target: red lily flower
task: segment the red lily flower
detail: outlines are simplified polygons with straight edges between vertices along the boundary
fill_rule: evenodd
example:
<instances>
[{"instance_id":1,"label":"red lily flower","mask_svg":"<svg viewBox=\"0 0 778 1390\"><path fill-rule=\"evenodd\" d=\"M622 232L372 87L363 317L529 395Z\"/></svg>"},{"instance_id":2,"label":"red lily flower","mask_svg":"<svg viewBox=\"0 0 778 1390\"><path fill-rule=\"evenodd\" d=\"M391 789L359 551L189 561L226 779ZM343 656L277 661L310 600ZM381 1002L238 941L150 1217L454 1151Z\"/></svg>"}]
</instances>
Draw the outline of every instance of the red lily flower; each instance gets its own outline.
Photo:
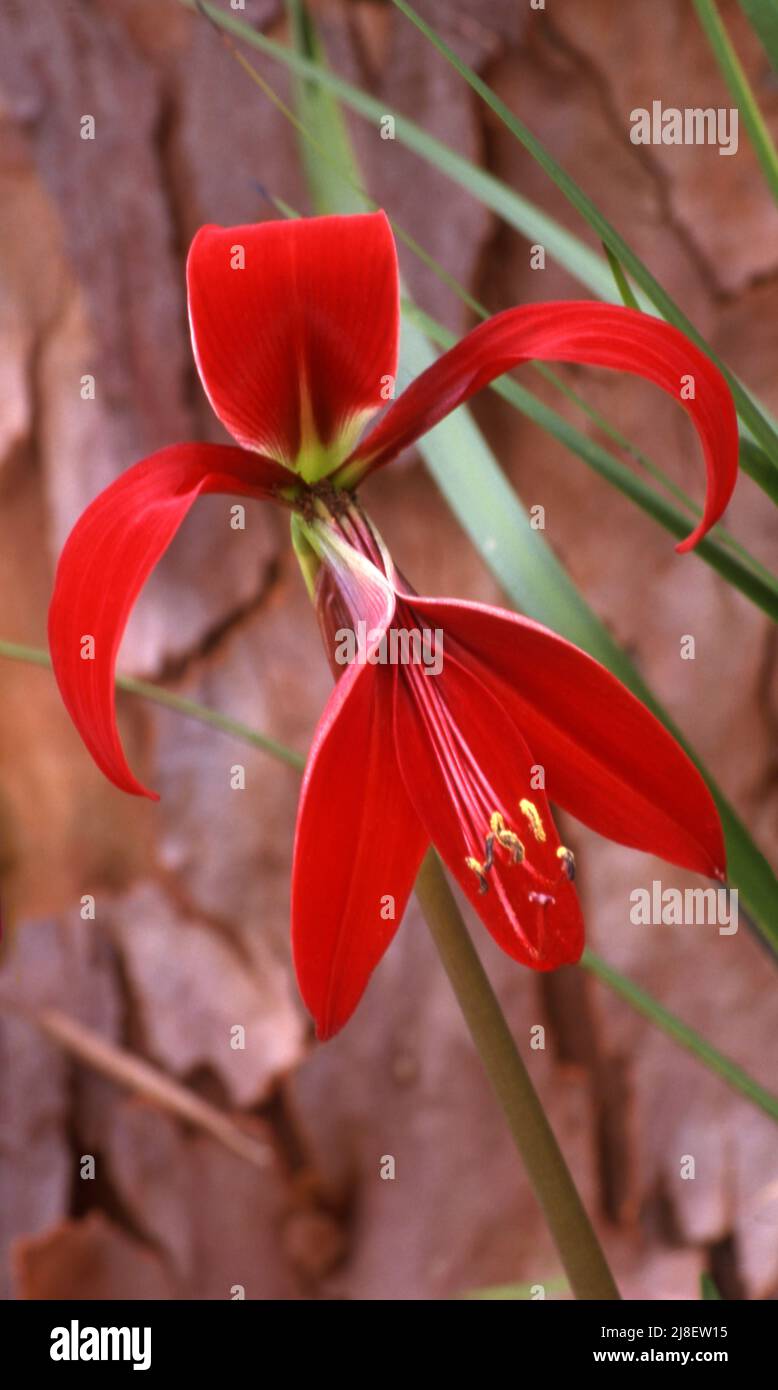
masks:
<instances>
[{"instance_id":1,"label":"red lily flower","mask_svg":"<svg viewBox=\"0 0 778 1390\"><path fill-rule=\"evenodd\" d=\"M413 669L370 680L356 667L337 686L316 737L303 792L295 863L295 950L304 993L325 1036L344 1023L394 928L375 916L375 886L389 877L397 905L405 902L426 843L434 839L505 949L539 968L550 968L580 951L581 921L570 880L572 861L558 844L544 796L531 786L531 755L553 768L552 797L607 834L707 872L724 871L718 823L697 775L669 737L603 669L534 623L478 606L416 597L401 585L368 526L351 518L348 564L327 528L311 519L326 497L341 496L495 377L528 358L587 363L643 375L679 400L697 428L707 465L707 489L703 520L678 549L690 548L720 518L734 487L737 468L737 425L728 386L714 365L675 328L635 311L597 303L559 302L511 309L482 324L420 376L360 441L360 431L393 392L398 344L398 279L394 240L383 213L201 230L193 242L186 271L194 357L211 406L241 447L206 444L173 445L133 466L97 498L75 525L59 561L49 619L51 656L63 699L90 752L107 777L124 791L155 797L131 773L121 748L114 706L114 671L120 640L139 590L201 492L225 492L274 500L304 516L309 541L315 536L333 604L386 630L397 615L440 620L446 631L446 675L438 684ZM337 904L317 930L302 888L302 860L309 854L308 881ZM345 871L343 824L328 812L316 829L316 788L359 828ZM320 770L342 759L330 785ZM395 762L400 774L376 790ZM341 770L352 765L361 772L348 782ZM421 771L409 792L410 767Z\"/></svg>"},{"instance_id":2,"label":"red lily flower","mask_svg":"<svg viewBox=\"0 0 778 1390\"><path fill-rule=\"evenodd\" d=\"M293 869L292 938L298 982L321 1038L329 1037L346 1022L400 922L425 851L433 843L499 946L520 963L542 971L578 961L585 941L572 852L559 842L548 798L605 837L723 880L726 856L718 813L701 775L670 734L616 678L580 649L531 620L486 605L419 596L400 580L384 546L356 505L336 522L315 521L304 530L323 562L317 578L317 606L329 653L362 623L367 642L339 681L323 713L310 750L298 815ZM394 661L386 638L396 635Z\"/></svg>"}]
</instances>

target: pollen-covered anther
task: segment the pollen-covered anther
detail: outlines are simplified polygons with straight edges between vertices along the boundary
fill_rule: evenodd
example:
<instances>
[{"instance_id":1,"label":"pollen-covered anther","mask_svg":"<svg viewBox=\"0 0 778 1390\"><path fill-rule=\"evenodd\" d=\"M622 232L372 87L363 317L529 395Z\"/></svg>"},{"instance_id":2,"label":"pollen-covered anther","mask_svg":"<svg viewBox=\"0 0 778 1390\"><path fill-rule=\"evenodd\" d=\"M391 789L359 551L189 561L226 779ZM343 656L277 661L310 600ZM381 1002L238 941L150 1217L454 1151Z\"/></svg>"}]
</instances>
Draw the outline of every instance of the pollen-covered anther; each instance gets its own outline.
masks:
<instances>
[{"instance_id":1,"label":"pollen-covered anther","mask_svg":"<svg viewBox=\"0 0 778 1390\"><path fill-rule=\"evenodd\" d=\"M546 842L546 832L540 815L534 803L528 799L522 798L519 803L519 807L522 813L528 821L534 836L537 841Z\"/></svg>"},{"instance_id":2,"label":"pollen-covered anther","mask_svg":"<svg viewBox=\"0 0 778 1390\"><path fill-rule=\"evenodd\" d=\"M479 891L482 895L488 891L488 884L486 876L486 868L481 862L472 856L468 856L465 860L466 866L479 878Z\"/></svg>"},{"instance_id":3,"label":"pollen-covered anther","mask_svg":"<svg viewBox=\"0 0 778 1390\"><path fill-rule=\"evenodd\" d=\"M564 846L560 845L556 851L556 856L561 862L563 871L567 879L572 882L575 878L576 874L576 867L574 855L571 850Z\"/></svg>"},{"instance_id":4,"label":"pollen-covered anther","mask_svg":"<svg viewBox=\"0 0 778 1390\"><path fill-rule=\"evenodd\" d=\"M489 842L496 838L499 844L511 854L514 863L520 863L524 858L524 846L518 835L506 826L502 814L495 810L490 817L490 824L491 836L487 837L487 847L489 847Z\"/></svg>"}]
</instances>

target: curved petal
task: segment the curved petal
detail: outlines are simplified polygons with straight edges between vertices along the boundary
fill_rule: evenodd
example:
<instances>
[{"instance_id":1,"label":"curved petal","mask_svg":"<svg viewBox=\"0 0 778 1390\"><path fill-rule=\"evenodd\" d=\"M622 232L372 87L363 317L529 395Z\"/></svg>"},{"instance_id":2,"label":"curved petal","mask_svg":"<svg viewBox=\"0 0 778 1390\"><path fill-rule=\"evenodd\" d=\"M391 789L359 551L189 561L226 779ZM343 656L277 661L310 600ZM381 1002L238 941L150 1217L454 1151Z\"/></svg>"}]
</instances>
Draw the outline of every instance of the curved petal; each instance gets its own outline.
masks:
<instances>
[{"instance_id":1,"label":"curved petal","mask_svg":"<svg viewBox=\"0 0 778 1390\"><path fill-rule=\"evenodd\" d=\"M425 622L444 628L447 647L480 676L525 736L537 763L545 767L546 791L551 800L605 837L706 875L724 879L726 860L722 829L713 799L697 768L663 725L603 666L569 642L528 619L483 605L413 597L412 603Z\"/></svg>"},{"instance_id":2,"label":"curved petal","mask_svg":"<svg viewBox=\"0 0 778 1390\"><path fill-rule=\"evenodd\" d=\"M353 665L335 687L315 735L304 778L298 814L292 880L292 946L299 987L322 1041L332 1036L344 1025L360 1000L372 972L390 944L401 920L428 842L406 794L391 739L391 673L382 666Z\"/></svg>"},{"instance_id":3,"label":"curved petal","mask_svg":"<svg viewBox=\"0 0 778 1390\"><path fill-rule=\"evenodd\" d=\"M649 379L679 401L694 422L704 450L707 473L707 493L703 517L693 533L676 547L680 552L692 548L721 516L734 489L737 474L738 442L736 415L728 385L712 361L672 325L629 308L587 301L540 303L507 310L481 324L435 362L408 387L354 451L342 470L351 482L383 465L473 394L506 371L530 359L580 363L625 371Z\"/></svg>"},{"instance_id":4,"label":"curved petal","mask_svg":"<svg viewBox=\"0 0 778 1390\"><path fill-rule=\"evenodd\" d=\"M534 759L517 727L484 684L455 659L447 645L440 675L425 674L423 668L407 665L396 669L395 743L406 790L427 833L495 940L511 957L536 970L548 970L579 960L584 944L583 918L572 881L573 858L560 844L544 792L532 787L531 770Z\"/></svg>"},{"instance_id":5,"label":"curved petal","mask_svg":"<svg viewBox=\"0 0 778 1390\"><path fill-rule=\"evenodd\" d=\"M93 501L75 525L65 545L57 568L48 626L53 667L64 703L94 760L109 779L123 791L158 799L138 782L127 765L118 734L114 698L114 676L117 651L135 599L149 574L169 545L196 498L202 493L223 492L266 498L288 482L288 475L277 463L228 445L184 444L163 449L130 468Z\"/></svg>"},{"instance_id":6,"label":"curved petal","mask_svg":"<svg viewBox=\"0 0 778 1390\"><path fill-rule=\"evenodd\" d=\"M288 467L297 466L311 480L345 458L368 417L388 399L387 380L396 376L399 311L398 275L395 245L388 219L382 213L323 217L226 228L206 225L195 236L186 265L193 348L202 383L217 415L240 444L270 455Z\"/></svg>"}]
</instances>

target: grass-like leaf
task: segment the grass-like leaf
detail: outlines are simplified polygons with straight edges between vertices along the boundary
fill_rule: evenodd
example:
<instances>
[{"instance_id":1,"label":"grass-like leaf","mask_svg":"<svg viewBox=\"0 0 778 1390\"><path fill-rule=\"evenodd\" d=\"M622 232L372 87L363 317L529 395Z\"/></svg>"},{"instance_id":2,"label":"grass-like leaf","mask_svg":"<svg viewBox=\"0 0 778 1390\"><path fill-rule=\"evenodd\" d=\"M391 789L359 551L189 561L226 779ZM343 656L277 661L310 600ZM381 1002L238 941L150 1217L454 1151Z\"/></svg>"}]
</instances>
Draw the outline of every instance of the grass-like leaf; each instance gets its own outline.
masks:
<instances>
[{"instance_id":1,"label":"grass-like leaf","mask_svg":"<svg viewBox=\"0 0 778 1390\"><path fill-rule=\"evenodd\" d=\"M466 81L539 164L641 288L662 316L681 330L716 362L729 382L740 418L774 464L778 466L778 433L750 394L730 371L629 245L576 183L548 152L542 144L475 72L459 57L433 28L421 18L406 0L392 0L393 4L415 25Z\"/></svg>"},{"instance_id":2,"label":"grass-like leaf","mask_svg":"<svg viewBox=\"0 0 778 1390\"><path fill-rule=\"evenodd\" d=\"M441 171L532 242L540 243L577 281L606 302L621 302L606 261L549 215L489 173L456 152L408 118L393 112L396 140ZM778 434L766 412L724 366L639 259L532 136L532 153L541 150L547 162L567 182L558 184L574 203L568 184L592 212L591 225L633 275L639 286L645 279L653 285L665 308L654 297L639 289L635 292L641 310L660 313L685 331L726 372L743 422L751 419L753 438L761 440L764 454L778 465ZM187 8L201 10L215 25L283 64L291 72L327 90L377 129L386 112L385 105L306 55L267 37L207 0L179 0ZM632 261L641 269L636 274Z\"/></svg>"},{"instance_id":3,"label":"grass-like leaf","mask_svg":"<svg viewBox=\"0 0 778 1390\"><path fill-rule=\"evenodd\" d=\"M454 514L513 603L523 611L575 642L607 666L662 720L697 763L715 797L726 836L730 877L752 920L774 951L778 951L778 882L765 859L711 777L629 660L584 600L538 530L530 526L529 519L465 406L458 409L419 441L419 450ZM436 356L426 337L405 313L400 357L406 370L415 378ZM314 110L315 128L323 139L328 108L321 106ZM352 155L347 173L351 187L360 187L360 172ZM320 63L320 71L328 74L328 69ZM307 62L303 53L294 55Z\"/></svg>"},{"instance_id":4,"label":"grass-like leaf","mask_svg":"<svg viewBox=\"0 0 778 1390\"><path fill-rule=\"evenodd\" d=\"M778 5L775 0L739 0L740 6L760 39L775 72L778 73Z\"/></svg>"},{"instance_id":5,"label":"grass-like leaf","mask_svg":"<svg viewBox=\"0 0 778 1390\"><path fill-rule=\"evenodd\" d=\"M774 1118L778 1118L778 1097L771 1097L743 1070L720 1054L698 1034L677 1019L637 986L588 951L582 964L600 978L636 1009L670 1036L679 1041L705 1065L714 1071L735 1090L758 1105ZM117 676L116 684L121 690L175 711L183 716L215 728L265 753L298 771L302 771L306 760L304 755L241 722L156 685L126 676ZM0 657L51 670L51 658L46 650L0 640Z\"/></svg>"},{"instance_id":6,"label":"grass-like leaf","mask_svg":"<svg viewBox=\"0 0 778 1390\"><path fill-rule=\"evenodd\" d=\"M714 0L694 0L695 9L723 76L742 116L753 147L774 198L778 203L778 153L765 123L750 84L727 33Z\"/></svg>"},{"instance_id":7,"label":"grass-like leaf","mask_svg":"<svg viewBox=\"0 0 778 1390\"><path fill-rule=\"evenodd\" d=\"M722 1301L722 1297L712 1277L709 1273L705 1272L701 1275L700 1282L700 1293L702 1301Z\"/></svg>"},{"instance_id":8,"label":"grass-like leaf","mask_svg":"<svg viewBox=\"0 0 778 1390\"><path fill-rule=\"evenodd\" d=\"M703 1040L698 1033L669 1012L650 995L587 948L580 962L585 969L631 1005L633 1009L649 1020L685 1049L693 1054L730 1085L744 1093L743 1082L747 1082L749 1099L774 1120L778 1121L778 1097L750 1078L745 1078L741 1068L714 1047Z\"/></svg>"},{"instance_id":9,"label":"grass-like leaf","mask_svg":"<svg viewBox=\"0 0 778 1390\"><path fill-rule=\"evenodd\" d=\"M492 383L491 388L527 417L581 458L596 472L662 525L675 538L682 539L689 531L689 515L670 502L627 467L612 453L594 441L515 380L506 376ZM774 576L758 573L739 555L716 539L714 533L698 544L694 553L712 567L728 582L745 594L774 620L778 622L778 591ZM406 319L414 323L437 345L448 348L456 341L455 335L406 299L402 307Z\"/></svg>"}]
</instances>

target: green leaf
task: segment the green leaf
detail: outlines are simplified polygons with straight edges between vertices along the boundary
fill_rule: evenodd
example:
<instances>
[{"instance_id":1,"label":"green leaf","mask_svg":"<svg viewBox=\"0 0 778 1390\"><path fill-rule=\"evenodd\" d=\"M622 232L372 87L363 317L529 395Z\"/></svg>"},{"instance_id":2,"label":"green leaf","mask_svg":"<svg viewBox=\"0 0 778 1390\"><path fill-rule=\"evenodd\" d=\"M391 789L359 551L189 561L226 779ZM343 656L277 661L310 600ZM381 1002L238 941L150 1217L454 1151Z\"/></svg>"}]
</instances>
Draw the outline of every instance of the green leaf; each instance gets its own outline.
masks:
<instances>
[{"instance_id":1,"label":"green leaf","mask_svg":"<svg viewBox=\"0 0 778 1390\"><path fill-rule=\"evenodd\" d=\"M778 473L764 453L753 441L741 437L740 448L740 461L742 466L746 467L750 475L778 505Z\"/></svg>"},{"instance_id":2,"label":"green leaf","mask_svg":"<svg viewBox=\"0 0 778 1390\"><path fill-rule=\"evenodd\" d=\"M295 83L295 102L299 118L306 131L326 132L326 163L322 157L322 150L313 149L310 141L299 132L298 146L312 205L319 214L337 213L346 214L365 211L365 201L349 176L351 161L351 145L341 108L333 95L308 77L298 77ZM319 39L306 7L300 0L285 0L295 46L308 60L318 65L324 58Z\"/></svg>"},{"instance_id":3,"label":"green leaf","mask_svg":"<svg viewBox=\"0 0 778 1390\"><path fill-rule=\"evenodd\" d=\"M539 243L568 270L572 276L606 302L621 302L608 267L602 258L542 210L483 169L464 158L409 119L393 112L396 139L456 182L530 240ZM283 64L296 75L306 77L329 92L378 129L387 106L336 75L324 66L250 28L247 24L204 0L179 0L187 9L199 8L216 25ZM767 414L726 368L611 226L580 193L580 198L598 216L601 240L606 241L639 283L646 277L673 312L661 312L690 336L716 362L727 377L744 421L747 413L755 420L754 437L763 436L763 449L778 463L778 436ZM640 290L635 293L640 309L655 313L654 299ZM632 260L641 268L641 275L634 272ZM558 168L550 156L545 156L553 167ZM576 190L576 185L564 175L569 185Z\"/></svg>"},{"instance_id":4,"label":"green leaf","mask_svg":"<svg viewBox=\"0 0 778 1390\"><path fill-rule=\"evenodd\" d=\"M540 243L584 285L601 299L619 303L608 266L600 256L553 218L509 188L498 179L454 151L409 119L394 112L396 140L437 168L533 241ZM379 101L330 71L327 67L253 29L230 13L202 0L200 7L214 23L256 49L275 59L295 74L335 95L347 106L379 130L382 118L387 114L386 102ZM195 9L195 0L179 0L186 8ZM650 308L650 302L646 297L641 307Z\"/></svg>"},{"instance_id":5,"label":"green leaf","mask_svg":"<svg viewBox=\"0 0 778 1390\"><path fill-rule=\"evenodd\" d=\"M603 242L603 249L611 269L620 296L625 306L638 310L640 306L631 288L618 259L607 244Z\"/></svg>"},{"instance_id":6,"label":"green leaf","mask_svg":"<svg viewBox=\"0 0 778 1390\"><path fill-rule=\"evenodd\" d=\"M707 1067L718 1075L733 1089L746 1096L772 1119L778 1121L778 1098L747 1075L741 1067L705 1041L699 1034L668 1011L650 995L587 948L581 960L582 966L672 1039L705 1063Z\"/></svg>"},{"instance_id":7,"label":"green leaf","mask_svg":"<svg viewBox=\"0 0 778 1390\"><path fill-rule=\"evenodd\" d=\"M701 1285L700 1292L702 1301L722 1301L722 1296L718 1290L712 1277L709 1273L703 1272L700 1281Z\"/></svg>"},{"instance_id":8,"label":"green leaf","mask_svg":"<svg viewBox=\"0 0 778 1390\"><path fill-rule=\"evenodd\" d=\"M239 60L269 100L291 121L297 133L315 211L360 211L377 206L362 187L340 110L328 87L311 79L296 82L298 106L305 119L292 112L251 65ZM548 430L679 539L689 532L691 520L642 483L615 455L599 448L525 390L506 381L492 384L510 403ZM778 580L721 526L695 552L775 620L778 610ZM636 448L545 364L533 363L534 369L582 409L598 425L689 510L691 518L699 518L700 510L642 451ZM489 312L416 241L393 221L394 233L464 302L483 319ZM318 37L300 0L287 0L295 38L304 55L323 61ZM454 338L428 317L424 329L435 341L450 345ZM268 191L268 199L285 216L300 215L286 203ZM618 270L626 297L635 302L612 252L605 248L610 261Z\"/></svg>"},{"instance_id":9,"label":"green leaf","mask_svg":"<svg viewBox=\"0 0 778 1390\"><path fill-rule=\"evenodd\" d=\"M537 529L531 527L527 515L476 426L468 409L462 406L419 440L418 449L455 516L510 599L519 609L563 635L602 662L660 718L695 761L715 798L726 837L730 881L739 889L741 903L774 951L778 951L778 884L772 870L712 778L626 656L585 601ZM405 314L402 323L401 360L412 377L419 375L436 357L424 333ZM352 185L360 185L359 170L351 154L347 174ZM317 125L320 137L325 127Z\"/></svg>"},{"instance_id":10,"label":"green leaf","mask_svg":"<svg viewBox=\"0 0 778 1390\"><path fill-rule=\"evenodd\" d=\"M300 772L306 764L304 755L234 719L157 685L120 674L116 679L117 688L135 695L238 738L242 741L267 753ZM21 644L0 640L0 657L51 669L51 658L47 651Z\"/></svg>"},{"instance_id":11,"label":"green leaf","mask_svg":"<svg viewBox=\"0 0 778 1390\"><path fill-rule=\"evenodd\" d=\"M739 0L740 6L763 44L774 70L778 74L778 5L775 0Z\"/></svg>"},{"instance_id":12,"label":"green leaf","mask_svg":"<svg viewBox=\"0 0 778 1390\"><path fill-rule=\"evenodd\" d=\"M469 412L462 407L455 418L467 423L468 437L475 450L473 477L477 478L478 462L486 471L486 479L500 488L491 520L500 528L504 502L514 520L528 535L540 566L539 575L548 579L548 594L541 599L541 609L553 626L551 606L555 588L561 590L561 601L557 611L561 632L566 630L566 598L571 608L571 628L587 632L593 652L610 665L609 656L621 669L616 674L630 673L631 666L590 611L550 552L535 532L527 526L527 519L472 422ZM624 977L612 970L609 982L612 988L619 986L623 997L636 1007L639 998L645 1016L658 1022L670 1036L676 1037L707 1066L716 1058L714 1070L734 1088L751 1099L763 1089L696 1034ZM520 605L523 593L532 612L532 592L531 575L511 563L517 537L509 525L501 535L486 536L480 552ZM735 819L726 825L731 852L735 850L744 873L755 864L754 899L762 897L768 907L775 904L778 887L769 877L759 880L759 854ZM416 324L406 315L403 322L404 347L407 354L409 333L415 346L418 371L431 359L432 350ZM466 498L479 503L478 493L467 479L466 459L462 458ZM350 158L347 175L352 184L359 184L359 172ZM586 965L591 971L597 964L603 972L610 969L589 952ZM442 422L434 432L445 447L446 437L441 431L451 420ZM445 459L442 451L437 462L445 483ZM640 680L632 670L633 686L640 693ZM473 533L477 541L482 533L477 525ZM432 447L429 455L434 469L436 461ZM427 436L426 444L434 443L432 435ZM457 498L449 497L456 511ZM460 518L466 520L466 506ZM739 843L739 831L745 839Z\"/></svg>"},{"instance_id":13,"label":"green leaf","mask_svg":"<svg viewBox=\"0 0 778 1390\"><path fill-rule=\"evenodd\" d=\"M694 1031L676 1019L648 995L588 950L581 963L606 983L642 1014L658 1025L742 1094L757 1104L774 1118L778 1115L778 1097L772 1097L742 1070L722 1056ZM261 750L298 771L303 771L306 760L304 755L234 719L156 685L125 676L117 676L116 684L121 689L217 729ZM51 669L51 658L45 650L0 640L0 657Z\"/></svg>"},{"instance_id":14,"label":"green leaf","mask_svg":"<svg viewBox=\"0 0 778 1390\"><path fill-rule=\"evenodd\" d=\"M455 515L512 601L531 616L560 632L608 666L666 725L698 765L717 803L726 839L730 879L739 890L742 904L773 950L778 950L778 883L768 863L712 779L634 667L590 609L537 531L530 527L524 511L467 412L462 407L422 440L421 452ZM357 110L380 119L384 112L379 104L331 75L328 69L276 44L201 0L208 15L255 46L280 58L297 73L314 78L329 91L334 91ZM433 359L425 337L406 322L403 326L407 357L415 374ZM604 238L618 256L619 250L610 236ZM620 256L630 270L632 255L626 247L630 260ZM496 180L505 197L514 196ZM402 127L396 117L395 134Z\"/></svg>"},{"instance_id":15,"label":"green leaf","mask_svg":"<svg viewBox=\"0 0 778 1390\"><path fill-rule=\"evenodd\" d=\"M724 78L742 116L752 144L774 198L778 203L778 155L748 80L723 24L714 0L694 0L696 11Z\"/></svg>"},{"instance_id":16,"label":"green leaf","mask_svg":"<svg viewBox=\"0 0 778 1390\"><path fill-rule=\"evenodd\" d=\"M541 143L488 86L412 8L405 0L392 0L393 4L413 23L460 74L528 151L626 269L666 320L680 329L714 361L728 381L740 416L773 463L778 465L778 434L752 397L729 370L628 244L577 184L553 158Z\"/></svg>"},{"instance_id":17,"label":"green leaf","mask_svg":"<svg viewBox=\"0 0 778 1390\"><path fill-rule=\"evenodd\" d=\"M491 388L517 409L585 461L589 466L661 524L674 537L681 539L689 533L689 518L631 471L614 455L578 430L556 411L511 378L504 377L491 384ZM757 574L751 566L715 539L715 533L698 544L694 553L745 594L774 620L778 622L778 587L773 576ZM408 300L403 301L404 317L420 328L434 343L448 348L457 340L454 335Z\"/></svg>"},{"instance_id":18,"label":"green leaf","mask_svg":"<svg viewBox=\"0 0 778 1390\"><path fill-rule=\"evenodd\" d=\"M482 1288L470 1291L459 1296L461 1300L472 1301L527 1301L532 1300L534 1290L538 1284L524 1283L500 1285ZM544 1290L545 1295L557 1293L565 1294L570 1292L569 1284L565 1278L557 1277L540 1281Z\"/></svg>"}]
</instances>

